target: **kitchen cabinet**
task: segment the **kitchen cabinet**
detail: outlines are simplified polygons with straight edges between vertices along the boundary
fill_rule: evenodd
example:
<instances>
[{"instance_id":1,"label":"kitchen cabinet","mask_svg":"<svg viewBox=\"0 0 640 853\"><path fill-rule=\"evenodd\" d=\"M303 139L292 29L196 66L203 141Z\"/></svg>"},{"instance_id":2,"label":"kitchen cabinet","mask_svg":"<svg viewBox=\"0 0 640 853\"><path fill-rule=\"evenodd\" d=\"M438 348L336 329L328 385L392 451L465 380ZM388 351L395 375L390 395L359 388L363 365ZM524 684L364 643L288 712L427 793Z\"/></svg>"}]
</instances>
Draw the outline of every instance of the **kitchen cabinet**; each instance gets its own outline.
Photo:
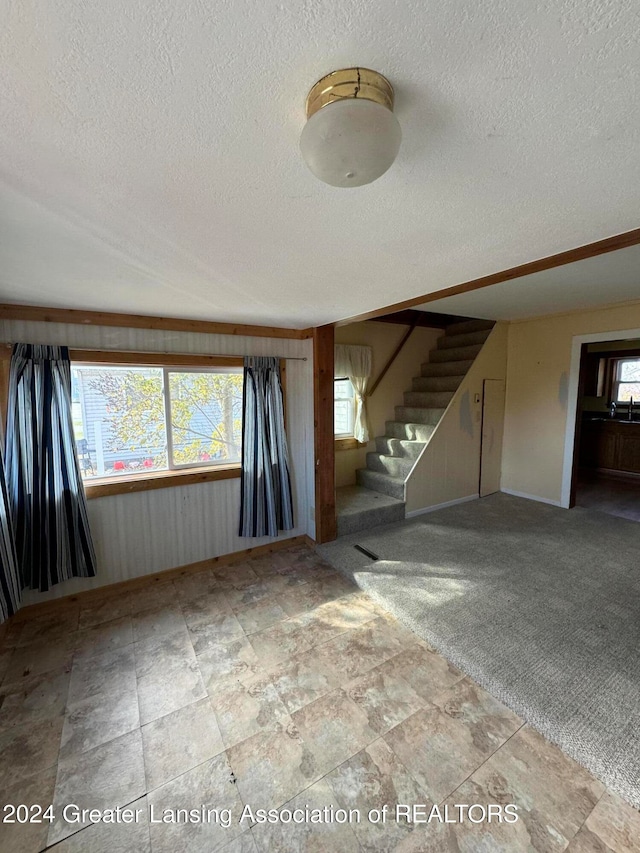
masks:
<instances>
[{"instance_id":1,"label":"kitchen cabinet","mask_svg":"<svg viewBox=\"0 0 640 853\"><path fill-rule=\"evenodd\" d=\"M585 420L582 424L580 443L580 467L595 468L635 473L640 473L640 422L629 422L610 419L612 420Z\"/></svg>"},{"instance_id":2,"label":"kitchen cabinet","mask_svg":"<svg viewBox=\"0 0 640 853\"><path fill-rule=\"evenodd\" d=\"M592 397L602 397L605 392L605 383L607 359L600 353L588 353L585 359L584 370L584 387L583 391L584 395Z\"/></svg>"}]
</instances>

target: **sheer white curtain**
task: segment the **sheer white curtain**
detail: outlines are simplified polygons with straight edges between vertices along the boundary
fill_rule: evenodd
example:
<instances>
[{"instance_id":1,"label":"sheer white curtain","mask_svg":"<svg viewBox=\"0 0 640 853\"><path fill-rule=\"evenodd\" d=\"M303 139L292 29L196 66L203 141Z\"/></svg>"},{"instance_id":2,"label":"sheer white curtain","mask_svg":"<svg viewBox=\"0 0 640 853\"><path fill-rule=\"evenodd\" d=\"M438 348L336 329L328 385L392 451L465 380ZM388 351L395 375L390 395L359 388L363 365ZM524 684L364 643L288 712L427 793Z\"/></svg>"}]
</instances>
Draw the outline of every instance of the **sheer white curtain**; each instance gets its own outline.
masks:
<instances>
[{"instance_id":1,"label":"sheer white curtain","mask_svg":"<svg viewBox=\"0 0 640 853\"><path fill-rule=\"evenodd\" d=\"M354 436L360 443L366 443L369 439L365 399L366 390L372 367L372 348L367 346L347 345L335 345L335 358L334 377L339 378L345 377L350 380L354 388L356 405L355 406Z\"/></svg>"}]
</instances>

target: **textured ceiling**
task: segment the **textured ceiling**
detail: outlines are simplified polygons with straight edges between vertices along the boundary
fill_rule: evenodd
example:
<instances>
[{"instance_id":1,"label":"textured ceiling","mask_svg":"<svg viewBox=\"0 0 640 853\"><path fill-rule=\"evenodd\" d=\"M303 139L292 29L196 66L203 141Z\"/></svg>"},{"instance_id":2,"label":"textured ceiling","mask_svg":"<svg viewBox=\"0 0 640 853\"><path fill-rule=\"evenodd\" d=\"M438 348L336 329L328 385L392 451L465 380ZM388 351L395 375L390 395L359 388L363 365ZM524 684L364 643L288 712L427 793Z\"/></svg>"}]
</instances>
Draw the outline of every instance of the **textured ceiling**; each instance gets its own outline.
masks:
<instances>
[{"instance_id":1,"label":"textured ceiling","mask_svg":"<svg viewBox=\"0 0 640 853\"><path fill-rule=\"evenodd\" d=\"M634 246L498 284L416 306L416 310L499 320L515 320L580 309L586 309L610 304L640 300L640 246Z\"/></svg>"},{"instance_id":2,"label":"textured ceiling","mask_svg":"<svg viewBox=\"0 0 640 853\"><path fill-rule=\"evenodd\" d=\"M348 2L249 0L48 0L0 0L0 299L34 304L300 326L329 322L455 284L640 226L640 17L637 0L451 0L356 0ZM307 89L324 73L356 63L385 73L395 85L403 142L397 163L378 183L344 191L320 184L307 170L297 153Z\"/></svg>"}]
</instances>

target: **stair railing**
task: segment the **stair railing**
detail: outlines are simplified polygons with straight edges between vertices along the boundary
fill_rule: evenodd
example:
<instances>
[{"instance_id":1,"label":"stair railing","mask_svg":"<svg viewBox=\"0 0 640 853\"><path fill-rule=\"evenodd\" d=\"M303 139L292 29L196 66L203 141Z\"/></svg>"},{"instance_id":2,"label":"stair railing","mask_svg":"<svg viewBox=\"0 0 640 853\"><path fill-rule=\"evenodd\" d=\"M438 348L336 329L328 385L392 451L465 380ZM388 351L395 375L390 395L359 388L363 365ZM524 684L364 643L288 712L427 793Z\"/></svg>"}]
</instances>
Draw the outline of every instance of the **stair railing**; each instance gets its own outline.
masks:
<instances>
[{"instance_id":1,"label":"stair railing","mask_svg":"<svg viewBox=\"0 0 640 853\"><path fill-rule=\"evenodd\" d=\"M386 363L375 381L371 387L366 393L367 398L371 397L390 368L402 350L411 334L416 327L417 323L417 318L412 321L410 326L404 335Z\"/></svg>"}]
</instances>

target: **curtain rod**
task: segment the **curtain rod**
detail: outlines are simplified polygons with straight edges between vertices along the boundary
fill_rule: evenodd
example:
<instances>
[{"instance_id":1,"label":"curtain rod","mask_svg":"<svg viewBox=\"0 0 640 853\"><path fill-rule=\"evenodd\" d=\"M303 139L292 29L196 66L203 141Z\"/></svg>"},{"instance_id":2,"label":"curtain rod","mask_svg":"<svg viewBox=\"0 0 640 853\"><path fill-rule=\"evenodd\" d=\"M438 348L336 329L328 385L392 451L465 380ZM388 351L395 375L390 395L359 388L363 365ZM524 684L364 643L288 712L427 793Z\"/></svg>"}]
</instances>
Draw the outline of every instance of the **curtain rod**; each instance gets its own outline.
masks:
<instances>
[{"instance_id":1,"label":"curtain rod","mask_svg":"<svg viewBox=\"0 0 640 853\"><path fill-rule=\"evenodd\" d=\"M86 352L111 353L127 353L133 355L171 356L178 357L189 356L195 358L201 357L206 358L233 358L256 357L273 357L280 360L294 360L307 361L308 357L298 357L278 355L272 356L263 356L244 354L195 353L191 353L164 351L133 351L117 349L108 349L77 346L67 348L71 351L76 350L81 350ZM0 345L0 347L12 350L14 344L5 342ZM59 344L54 344L51 346L64 346ZM50 345L48 344L37 344L44 346Z\"/></svg>"}]
</instances>

